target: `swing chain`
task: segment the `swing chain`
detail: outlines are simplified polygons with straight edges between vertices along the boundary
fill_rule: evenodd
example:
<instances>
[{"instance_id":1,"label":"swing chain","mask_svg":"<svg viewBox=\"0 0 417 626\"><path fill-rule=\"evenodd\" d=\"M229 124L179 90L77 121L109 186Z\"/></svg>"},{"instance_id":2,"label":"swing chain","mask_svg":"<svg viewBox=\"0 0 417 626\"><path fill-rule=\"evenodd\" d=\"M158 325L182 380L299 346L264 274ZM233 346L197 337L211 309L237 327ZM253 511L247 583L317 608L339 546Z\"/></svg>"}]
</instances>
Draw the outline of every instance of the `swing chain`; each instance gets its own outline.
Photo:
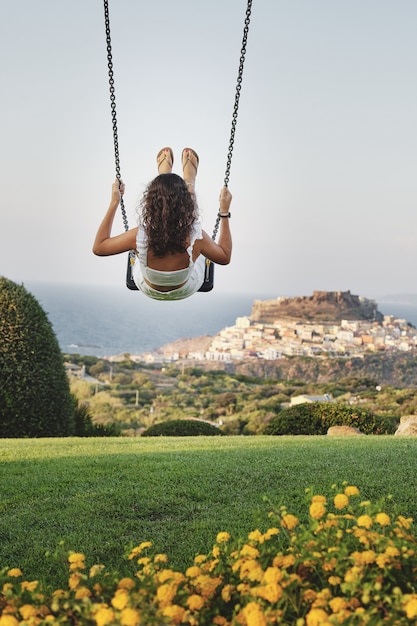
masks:
<instances>
[{"instance_id":1,"label":"swing chain","mask_svg":"<svg viewBox=\"0 0 417 626\"><path fill-rule=\"evenodd\" d=\"M252 0L248 0L247 5L242 42L237 81L231 129L227 158L227 164L225 174L224 184L227 188L229 181L232 157L234 145L235 135L241 91L245 58L250 21L252 5ZM218 214L211 239L215 240L217 235L220 223L220 217Z\"/></svg>"},{"instance_id":2,"label":"swing chain","mask_svg":"<svg viewBox=\"0 0 417 626\"><path fill-rule=\"evenodd\" d=\"M105 29L106 31L107 56L108 66L109 88L110 95L111 111L113 134L115 164L116 176L120 186L121 180L118 135L116 109L116 104L114 80L111 42L108 0L104 0ZM129 230L127 217L123 197L122 195L120 198L120 206L122 214L123 223L125 231Z\"/></svg>"}]
</instances>

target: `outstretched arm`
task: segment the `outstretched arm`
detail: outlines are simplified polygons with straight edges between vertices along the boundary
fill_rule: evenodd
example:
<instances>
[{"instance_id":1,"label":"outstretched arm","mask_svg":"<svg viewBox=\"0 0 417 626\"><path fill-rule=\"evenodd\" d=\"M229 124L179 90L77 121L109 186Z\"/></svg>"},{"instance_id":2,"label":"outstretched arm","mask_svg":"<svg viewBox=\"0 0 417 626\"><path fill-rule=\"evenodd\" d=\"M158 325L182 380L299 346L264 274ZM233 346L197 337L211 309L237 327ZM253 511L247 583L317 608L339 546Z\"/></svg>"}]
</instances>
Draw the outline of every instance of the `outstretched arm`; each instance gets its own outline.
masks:
<instances>
[{"instance_id":1,"label":"outstretched arm","mask_svg":"<svg viewBox=\"0 0 417 626\"><path fill-rule=\"evenodd\" d=\"M225 265L230 264L232 249L232 240L230 228L229 217L220 217L220 227L219 238L217 244L208 234L203 231L203 241L201 247L201 253L210 260L218 264ZM229 212L232 196L227 187L223 187L220 193L219 202L220 200L220 207L219 211L220 215L227 215Z\"/></svg>"},{"instance_id":2,"label":"outstretched arm","mask_svg":"<svg viewBox=\"0 0 417 626\"><path fill-rule=\"evenodd\" d=\"M125 186L116 179L112 186L112 193L110 205L98 229L93 246L93 253L99 256L105 256L117 254L128 251L136 248L136 242L137 228L132 229L127 231L122 234L112 237L111 232L116 211L120 203L120 199L124 192Z\"/></svg>"}]
</instances>

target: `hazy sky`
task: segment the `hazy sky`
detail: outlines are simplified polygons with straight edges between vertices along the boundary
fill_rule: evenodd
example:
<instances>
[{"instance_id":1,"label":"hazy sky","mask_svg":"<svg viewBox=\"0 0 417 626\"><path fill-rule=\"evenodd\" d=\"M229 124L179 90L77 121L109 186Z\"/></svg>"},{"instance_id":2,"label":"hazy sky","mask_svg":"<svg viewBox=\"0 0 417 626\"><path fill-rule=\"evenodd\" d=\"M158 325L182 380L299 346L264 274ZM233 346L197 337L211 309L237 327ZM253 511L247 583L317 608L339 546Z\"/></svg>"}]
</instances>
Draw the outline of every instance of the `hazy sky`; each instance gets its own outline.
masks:
<instances>
[{"instance_id":1,"label":"hazy sky","mask_svg":"<svg viewBox=\"0 0 417 626\"><path fill-rule=\"evenodd\" d=\"M216 290L308 295L314 290L347 290L370 297L390 293L416 293L415 276L417 241L417 71L417 0L254 0L229 189L234 195L232 206L233 258L230 267L216 269ZM90 252L95 232L109 202L114 166L102 0L22 0L15 2L1 0L0 47L2 94L0 254L0 273L17 282L37 280L66 283L123 284L127 257L97 258ZM211 234L217 211L218 192L223 183L245 11L247 0L157 0L110 0L110 7L122 174L127 186L126 203L130 225L135 226L135 206L147 182L156 175L155 156L160 147L171 145L175 154L174 172L180 173L181 148L191 146L201 155L197 191L206 229ZM116 230L124 228L118 218Z\"/></svg>"}]
</instances>

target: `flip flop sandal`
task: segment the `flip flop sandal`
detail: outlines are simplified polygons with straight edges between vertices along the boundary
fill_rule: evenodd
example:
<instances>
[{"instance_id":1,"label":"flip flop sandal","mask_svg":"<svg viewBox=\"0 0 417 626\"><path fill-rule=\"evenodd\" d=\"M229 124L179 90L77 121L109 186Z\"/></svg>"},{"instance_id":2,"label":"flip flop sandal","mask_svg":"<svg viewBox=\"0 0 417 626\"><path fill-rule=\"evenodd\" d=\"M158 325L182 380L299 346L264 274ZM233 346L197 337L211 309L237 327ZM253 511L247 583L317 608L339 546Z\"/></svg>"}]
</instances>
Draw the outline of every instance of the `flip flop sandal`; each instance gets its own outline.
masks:
<instances>
[{"instance_id":1,"label":"flip flop sandal","mask_svg":"<svg viewBox=\"0 0 417 626\"><path fill-rule=\"evenodd\" d=\"M189 148L184 148L183 152L182 153L182 166L184 170L185 165L190 161L197 173L199 162L199 158L197 154L193 149ZM190 155L193 155L196 161L196 164L191 160Z\"/></svg>"},{"instance_id":2,"label":"flip flop sandal","mask_svg":"<svg viewBox=\"0 0 417 626\"><path fill-rule=\"evenodd\" d=\"M170 157L171 161L171 165L173 165L174 161L174 157L172 149L169 147L165 147L159 151L157 157L157 161L158 171L161 164L166 160L168 160L167 154L165 153L169 152Z\"/></svg>"}]
</instances>

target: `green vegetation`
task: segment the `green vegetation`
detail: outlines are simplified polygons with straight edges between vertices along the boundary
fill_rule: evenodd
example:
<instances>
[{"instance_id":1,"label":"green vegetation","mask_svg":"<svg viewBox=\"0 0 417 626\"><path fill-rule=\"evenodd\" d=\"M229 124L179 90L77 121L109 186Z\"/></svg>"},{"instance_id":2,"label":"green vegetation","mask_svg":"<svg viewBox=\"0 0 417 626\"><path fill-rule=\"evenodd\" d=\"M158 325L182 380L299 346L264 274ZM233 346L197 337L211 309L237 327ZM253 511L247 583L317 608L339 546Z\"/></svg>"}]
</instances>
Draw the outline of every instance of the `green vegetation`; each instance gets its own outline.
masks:
<instances>
[{"instance_id":1,"label":"green vegetation","mask_svg":"<svg viewBox=\"0 0 417 626\"><path fill-rule=\"evenodd\" d=\"M264 434L271 435L325 435L331 426L344 425L359 429L363 434L393 434L397 427L396 419L382 416L375 416L369 410L338 404L314 402L296 405L282 411L271 420L265 429Z\"/></svg>"},{"instance_id":2,"label":"green vegetation","mask_svg":"<svg viewBox=\"0 0 417 626\"><path fill-rule=\"evenodd\" d=\"M308 382L289 378L284 380L230 373L226 371L168 365L161 368L152 367L126 359L119 362L112 362L96 358L67 355L67 359L86 367L87 372L98 380L96 384L73 378L71 388L78 401L86 407L92 418L93 425L115 426L122 435L137 436L156 424L179 420L201 420L219 425L222 432L229 435L255 435L272 432L270 424L288 424L288 430L275 430L273 434L322 434L324 425L347 424L359 426L358 417L365 433L393 433L401 416L417 413L417 394L415 388L397 388L388 385L382 386L374 378L345 375L332 382ZM321 396L328 393L334 400L330 408L325 409L327 417L316 432L310 423L306 429L299 431L286 418L311 409L296 409L292 414L282 413L288 409L291 399L299 395Z\"/></svg>"},{"instance_id":3,"label":"green vegetation","mask_svg":"<svg viewBox=\"0 0 417 626\"><path fill-rule=\"evenodd\" d=\"M1 376L0 395L0 430L3 437L29 437L64 436L73 433L74 405L63 363L62 355L51 324L42 308L34 297L26 289L3 277L0 277L0 372Z\"/></svg>"},{"instance_id":4,"label":"green vegetation","mask_svg":"<svg viewBox=\"0 0 417 626\"><path fill-rule=\"evenodd\" d=\"M390 506L398 508L404 516L417 517L417 439L378 436L344 438L312 437L260 437L119 438L89 439L73 438L0 440L1 519L0 546L0 567L20 567L29 581L34 578L58 586L64 585L67 575L66 550L85 552L88 563L105 563L110 570L119 570L121 574L131 572L132 562L120 562L124 548L148 540L154 543L156 552L167 552L173 566L186 568L197 553L209 553L218 531L226 531L239 538L258 526L264 531L266 515L271 508L264 495L277 507L282 503L301 520L305 519L304 490L309 486L317 492L328 491L330 485L346 481L359 487L363 499L378 500L381 495L393 494ZM62 540L65 545L56 558L52 557Z\"/></svg>"},{"instance_id":5,"label":"green vegetation","mask_svg":"<svg viewBox=\"0 0 417 626\"><path fill-rule=\"evenodd\" d=\"M156 551L151 541L143 541L133 547L125 557L135 563L135 573L127 577L106 568L105 564L91 563L81 551L67 554L69 580L60 588L40 585L38 580L27 581L20 568L0 569L0 596L1 626L44 624L85 624L101 626L156 626L181 624L185 626L265 626L276 623L301 626L396 625L415 623L417 616L417 601L415 573L417 569L416 540L412 520L398 513L388 514L389 496L376 502L364 502L356 485L334 484L327 493L306 490L307 522L303 522L284 506L269 513L262 532L258 527L240 538L223 531L218 532L212 549L206 554L198 554L186 569L172 568L167 555Z\"/></svg>"},{"instance_id":6,"label":"green vegetation","mask_svg":"<svg viewBox=\"0 0 417 626\"><path fill-rule=\"evenodd\" d=\"M222 431L217 427L202 421L194 420L169 420L171 421L161 422L150 427L142 433L142 437L165 436L174 436L178 437L189 436L214 436L223 435Z\"/></svg>"}]
</instances>

